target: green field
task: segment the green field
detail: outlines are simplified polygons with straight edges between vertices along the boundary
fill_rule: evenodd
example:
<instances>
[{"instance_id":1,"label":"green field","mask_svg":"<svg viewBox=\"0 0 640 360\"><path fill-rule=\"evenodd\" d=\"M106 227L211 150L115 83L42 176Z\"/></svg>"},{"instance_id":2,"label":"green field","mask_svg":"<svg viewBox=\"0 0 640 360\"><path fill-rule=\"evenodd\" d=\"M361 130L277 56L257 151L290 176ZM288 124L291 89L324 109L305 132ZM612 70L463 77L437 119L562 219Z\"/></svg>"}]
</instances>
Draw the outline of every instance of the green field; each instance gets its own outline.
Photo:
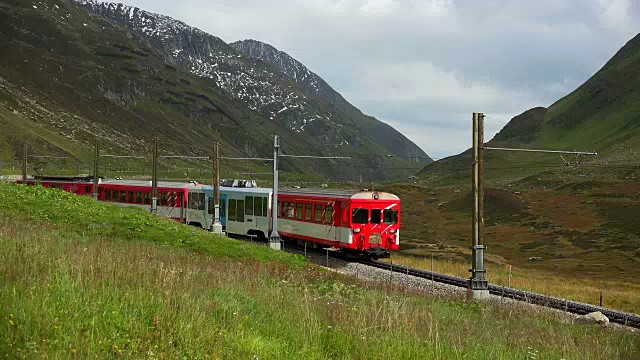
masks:
<instances>
[{"instance_id":1,"label":"green field","mask_svg":"<svg viewBox=\"0 0 640 360\"><path fill-rule=\"evenodd\" d=\"M101 358L110 357L147 358L382 359L414 358L419 359L469 358L525 359L554 358L576 359L631 358L640 351L640 337L635 333L595 326L565 324L550 314L519 307L502 308L492 304L469 304L460 299L436 299L379 284L365 283L324 271L308 264L304 258L270 250L266 247L216 236L210 233L155 217L143 211L93 202L90 198L74 196L57 190L0 183L0 352L10 358Z\"/></svg>"}]
</instances>

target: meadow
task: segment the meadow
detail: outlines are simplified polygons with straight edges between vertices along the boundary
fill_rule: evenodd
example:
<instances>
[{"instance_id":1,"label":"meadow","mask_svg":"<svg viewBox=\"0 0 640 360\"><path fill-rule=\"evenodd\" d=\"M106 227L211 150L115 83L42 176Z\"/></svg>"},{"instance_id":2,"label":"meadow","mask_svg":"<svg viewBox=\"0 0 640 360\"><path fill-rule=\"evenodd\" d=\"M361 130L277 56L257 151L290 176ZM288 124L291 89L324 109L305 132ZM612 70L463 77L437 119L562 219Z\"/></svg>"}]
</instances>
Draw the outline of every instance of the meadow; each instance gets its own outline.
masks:
<instances>
[{"instance_id":1,"label":"meadow","mask_svg":"<svg viewBox=\"0 0 640 360\"><path fill-rule=\"evenodd\" d=\"M640 223L636 220L640 210L640 184L636 181L601 181L559 178L543 174L532 179L487 188L485 202L485 258L489 282L504 286L508 285L508 268L512 266L511 287L598 305L601 290L604 306L640 314L640 286L637 281L640 271ZM400 195L403 212L402 223L401 250L392 257L394 262L429 270L433 256L435 271L468 278L470 262L471 198L468 187L430 187L423 185L387 185L386 190Z\"/></svg>"},{"instance_id":2,"label":"meadow","mask_svg":"<svg viewBox=\"0 0 640 360\"><path fill-rule=\"evenodd\" d=\"M381 284L363 282L338 275L308 264L304 257L271 251L267 247L229 239L153 216L143 211L100 203L57 190L0 183L0 352L7 358L136 358L159 359L188 358L329 359L481 359L597 359L632 358L640 353L640 336L635 332L606 327L566 323L551 313L521 306L501 306L491 303L473 304L460 299L429 298L421 294Z\"/></svg>"}]
</instances>

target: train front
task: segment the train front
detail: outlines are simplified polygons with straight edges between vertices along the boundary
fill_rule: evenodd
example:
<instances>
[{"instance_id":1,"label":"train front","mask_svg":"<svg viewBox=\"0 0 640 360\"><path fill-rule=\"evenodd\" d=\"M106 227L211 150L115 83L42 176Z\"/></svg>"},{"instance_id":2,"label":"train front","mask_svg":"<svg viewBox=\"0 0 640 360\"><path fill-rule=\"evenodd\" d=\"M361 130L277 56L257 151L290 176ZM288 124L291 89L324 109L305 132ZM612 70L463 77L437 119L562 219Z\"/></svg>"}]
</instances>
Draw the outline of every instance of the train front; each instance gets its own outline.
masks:
<instances>
[{"instance_id":1,"label":"train front","mask_svg":"<svg viewBox=\"0 0 640 360\"><path fill-rule=\"evenodd\" d=\"M350 223L353 243L358 250L367 254L375 258L385 257L389 256L389 251L399 250L400 205L400 199L395 195L383 192L362 192L352 196L350 203L350 212L351 216Z\"/></svg>"}]
</instances>

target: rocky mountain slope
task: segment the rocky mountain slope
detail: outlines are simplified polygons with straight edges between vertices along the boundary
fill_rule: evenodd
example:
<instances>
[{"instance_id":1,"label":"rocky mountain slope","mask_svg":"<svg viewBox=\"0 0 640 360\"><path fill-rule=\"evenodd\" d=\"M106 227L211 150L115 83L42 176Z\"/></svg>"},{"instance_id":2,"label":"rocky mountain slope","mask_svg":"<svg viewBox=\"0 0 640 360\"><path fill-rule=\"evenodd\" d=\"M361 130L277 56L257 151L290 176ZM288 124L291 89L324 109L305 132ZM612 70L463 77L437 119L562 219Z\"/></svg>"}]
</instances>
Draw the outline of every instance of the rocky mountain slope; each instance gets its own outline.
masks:
<instances>
[{"instance_id":1,"label":"rocky mountain slope","mask_svg":"<svg viewBox=\"0 0 640 360\"><path fill-rule=\"evenodd\" d=\"M489 143L490 145L523 148L592 151L597 151L599 156L581 159L582 164L594 172L599 171L604 176L616 176L622 179L630 179L637 174L640 163L637 151L640 146L640 91L637 84L640 79L640 33L623 47L595 74L577 89L548 107L538 107L528 110L512 119ZM563 166L563 161L556 155L487 152L487 168L501 166L500 171L491 171L493 177L522 177L555 168L552 164ZM467 178L471 152L466 152L434 163L425 167L420 174L431 180L451 180L461 177ZM568 156L566 160L575 160Z\"/></svg>"},{"instance_id":2,"label":"rocky mountain slope","mask_svg":"<svg viewBox=\"0 0 640 360\"><path fill-rule=\"evenodd\" d=\"M432 162L425 153L403 135L387 124L364 114L345 99L319 76L311 71L307 67L284 52L280 51L272 46L256 40L244 40L229 44L250 57L270 63L289 79L293 81L304 90L306 96L323 100L330 104L332 110L343 115L343 117L351 119L366 135L371 140L387 149L388 153L408 159L414 158L418 162Z\"/></svg>"},{"instance_id":3,"label":"rocky mountain slope","mask_svg":"<svg viewBox=\"0 0 640 360\"><path fill-rule=\"evenodd\" d=\"M310 94L301 86L271 64L247 55L213 36L171 18L124 5L89 1L40 1L13 0L2 3L0 46L6 54L0 61L0 119L9 131L0 136L0 158L15 157L22 142L30 143L36 153L65 154L81 157L88 153L88 146L97 136L107 142L106 149L124 153L148 151L151 137L162 136L166 153L208 154L212 141L220 141L228 154L269 157L273 134L281 134L284 152L321 155L352 155L354 160L347 164L321 164L292 160L283 161L283 167L288 170L356 180L361 173L367 178L383 179L405 176L412 173L408 164L420 165L406 159L413 156L427 157L420 149L393 129L395 142L380 142L362 120L336 108L327 100ZM375 127L386 128L385 124L374 119ZM397 157L370 156L390 153Z\"/></svg>"}]
</instances>

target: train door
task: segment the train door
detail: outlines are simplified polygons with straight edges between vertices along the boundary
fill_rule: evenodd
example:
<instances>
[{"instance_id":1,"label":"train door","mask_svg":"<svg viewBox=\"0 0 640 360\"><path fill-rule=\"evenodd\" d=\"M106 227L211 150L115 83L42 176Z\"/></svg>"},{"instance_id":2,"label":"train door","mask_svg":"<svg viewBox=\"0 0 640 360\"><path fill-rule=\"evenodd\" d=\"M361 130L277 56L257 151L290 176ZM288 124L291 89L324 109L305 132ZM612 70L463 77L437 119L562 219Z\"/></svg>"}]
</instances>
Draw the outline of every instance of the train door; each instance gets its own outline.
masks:
<instances>
[{"instance_id":1,"label":"train door","mask_svg":"<svg viewBox=\"0 0 640 360\"><path fill-rule=\"evenodd\" d=\"M249 233L249 232L256 227L256 218L254 214L254 196L249 195L244 197L245 216L244 221L245 219L245 225L246 229L245 233Z\"/></svg>"},{"instance_id":2,"label":"train door","mask_svg":"<svg viewBox=\"0 0 640 360\"><path fill-rule=\"evenodd\" d=\"M228 209L226 221L226 232L243 235L247 234L248 228L245 222L245 197L235 197L232 195L228 195Z\"/></svg>"},{"instance_id":3,"label":"train door","mask_svg":"<svg viewBox=\"0 0 640 360\"><path fill-rule=\"evenodd\" d=\"M370 209L370 221L369 242L370 246L382 246L382 234L383 230L382 225L382 209L378 207L374 206L374 207Z\"/></svg>"},{"instance_id":4,"label":"train door","mask_svg":"<svg viewBox=\"0 0 640 360\"><path fill-rule=\"evenodd\" d=\"M268 208L267 204L268 198L260 194L256 194L253 198L253 225L252 229L262 233L266 237L268 234L269 223L268 220Z\"/></svg>"},{"instance_id":5,"label":"train door","mask_svg":"<svg viewBox=\"0 0 640 360\"><path fill-rule=\"evenodd\" d=\"M227 215L226 217L227 211L227 194L222 194L221 192L220 197L220 205L219 203L220 209L220 215L219 213L220 219L220 223L222 224L223 228L226 226L226 221Z\"/></svg>"}]
</instances>

